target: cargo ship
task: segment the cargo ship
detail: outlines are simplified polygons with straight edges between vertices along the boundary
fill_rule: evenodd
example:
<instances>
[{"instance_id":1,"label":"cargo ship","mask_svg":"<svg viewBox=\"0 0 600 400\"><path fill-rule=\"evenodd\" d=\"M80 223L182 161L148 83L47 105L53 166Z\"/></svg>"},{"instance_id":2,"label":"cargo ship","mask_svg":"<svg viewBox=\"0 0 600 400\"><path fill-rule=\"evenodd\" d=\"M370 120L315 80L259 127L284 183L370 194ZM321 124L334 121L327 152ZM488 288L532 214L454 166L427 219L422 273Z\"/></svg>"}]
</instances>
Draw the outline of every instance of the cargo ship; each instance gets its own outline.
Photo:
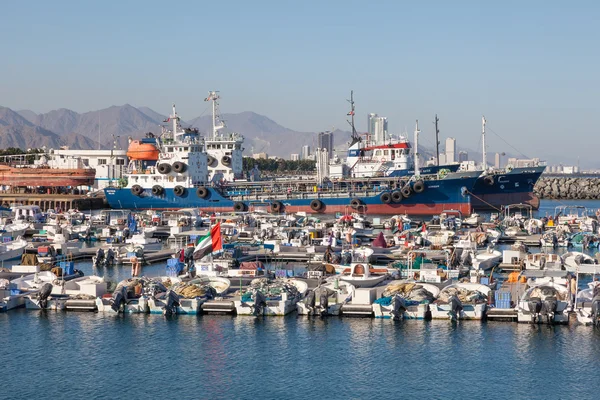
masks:
<instances>
[{"instance_id":1,"label":"cargo ship","mask_svg":"<svg viewBox=\"0 0 600 400\"><path fill-rule=\"evenodd\" d=\"M105 188L106 200L112 208L145 209L173 209L193 207L209 212L241 212L265 208L274 213L289 212L326 213L347 212L353 210L378 214L436 215L450 209L460 211L464 216L472 213L469 193L479 175L478 171L462 172L447 172L443 178L437 174L421 175L417 169L410 179L402 180L392 177L367 179L347 176L337 178L330 176L329 157L326 151L320 150L317 159L317 176L311 179L299 180L286 179L282 180L229 181L221 177L238 174L232 167L242 163L242 154L239 139L221 138L214 135L206 141L197 134L191 134L179 124L180 119L174 106L169 119L171 129L163 128L162 134L155 140L159 155L155 163L131 159L125 185ZM219 169L209 170L210 160L220 156L221 161L228 156L227 163L219 163ZM227 154L221 155L214 151L223 149L232 150ZM419 135L417 125L414 135ZM206 149L207 143L211 145L211 149Z\"/></svg>"},{"instance_id":2,"label":"cargo ship","mask_svg":"<svg viewBox=\"0 0 600 400\"><path fill-rule=\"evenodd\" d=\"M92 186L94 183L96 171L91 168L85 167L82 162L78 159L69 160L69 163L64 165L51 165L43 154L36 164L29 164L21 162L10 162L0 163L0 184L4 186L19 187L31 186L36 187L42 186L47 187L60 187Z\"/></svg>"}]
</instances>

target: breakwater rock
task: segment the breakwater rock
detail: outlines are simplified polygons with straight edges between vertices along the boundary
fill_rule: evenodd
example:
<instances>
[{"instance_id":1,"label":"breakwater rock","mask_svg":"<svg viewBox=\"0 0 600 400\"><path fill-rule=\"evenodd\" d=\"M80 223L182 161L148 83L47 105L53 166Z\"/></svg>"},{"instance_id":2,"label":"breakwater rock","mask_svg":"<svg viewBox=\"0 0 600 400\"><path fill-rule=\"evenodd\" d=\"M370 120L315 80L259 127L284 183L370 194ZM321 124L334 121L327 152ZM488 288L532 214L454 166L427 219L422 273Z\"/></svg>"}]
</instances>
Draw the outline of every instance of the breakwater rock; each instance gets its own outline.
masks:
<instances>
[{"instance_id":1,"label":"breakwater rock","mask_svg":"<svg viewBox=\"0 0 600 400\"><path fill-rule=\"evenodd\" d=\"M534 188L534 194L543 199L600 199L600 178L596 177L541 177L536 184Z\"/></svg>"}]
</instances>

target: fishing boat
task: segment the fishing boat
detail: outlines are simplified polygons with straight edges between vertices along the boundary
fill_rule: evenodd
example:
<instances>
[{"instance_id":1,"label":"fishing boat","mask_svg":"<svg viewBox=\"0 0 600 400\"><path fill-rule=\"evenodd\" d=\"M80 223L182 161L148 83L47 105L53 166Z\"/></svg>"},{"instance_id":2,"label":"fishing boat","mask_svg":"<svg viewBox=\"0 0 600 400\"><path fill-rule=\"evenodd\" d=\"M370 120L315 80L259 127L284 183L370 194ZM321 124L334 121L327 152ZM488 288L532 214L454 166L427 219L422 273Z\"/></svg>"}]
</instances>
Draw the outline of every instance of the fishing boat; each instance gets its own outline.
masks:
<instances>
[{"instance_id":1,"label":"fishing boat","mask_svg":"<svg viewBox=\"0 0 600 400\"><path fill-rule=\"evenodd\" d=\"M3 243L0 243L0 263L12 260L20 259L24 251L28 244L28 242L20 237L19 236L16 240Z\"/></svg>"},{"instance_id":2,"label":"fishing boat","mask_svg":"<svg viewBox=\"0 0 600 400\"><path fill-rule=\"evenodd\" d=\"M290 313L296 309L296 305L307 292L308 286L306 282L298 279L279 279L274 282L270 282L265 278L260 278L252 282L250 290L242 294L239 300L235 300L234 303L237 315L272 316L284 316Z\"/></svg>"},{"instance_id":3,"label":"fishing boat","mask_svg":"<svg viewBox=\"0 0 600 400\"><path fill-rule=\"evenodd\" d=\"M159 156L155 166L142 164L138 161L131 160L126 177L127 183L117 187L107 187L104 192L111 208L144 209L167 209L196 207L208 212L242 212L265 206L273 213L329 213L344 212L349 208L363 212L394 215L401 214L428 215L438 214L447 209L458 209L463 215L469 215L471 211L469 192L479 174L475 172L449 173L442 178L437 175L423 175L418 172L401 186L396 178L365 179L348 177L337 179L330 178L328 158L321 150L317 159L317 176L312 179L291 182L246 180L228 181L209 171L210 154L206 147L208 142L215 146L219 138L209 142L181 127L178 115L173 105L171 130L164 128L163 133L157 140ZM241 161L241 152L235 151L235 140L232 145L230 173L236 174L232 167Z\"/></svg>"},{"instance_id":4,"label":"fishing boat","mask_svg":"<svg viewBox=\"0 0 600 400\"><path fill-rule=\"evenodd\" d=\"M564 269L570 272L575 272L580 266L589 265L597 265L598 263L597 259L586 254L581 252L573 251L572 252L568 252L561 255L562 262L564 266Z\"/></svg>"},{"instance_id":5,"label":"fishing boat","mask_svg":"<svg viewBox=\"0 0 600 400\"><path fill-rule=\"evenodd\" d=\"M340 315L342 306L351 300L353 296L355 288L352 284L336 279L334 281L321 284L314 289L308 291L304 299L296 304L298 315L322 315L320 316L331 315L335 316Z\"/></svg>"},{"instance_id":6,"label":"fishing boat","mask_svg":"<svg viewBox=\"0 0 600 400\"><path fill-rule=\"evenodd\" d=\"M432 284L404 280L391 282L384 291L381 298L376 300L373 304L373 313L376 318L409 319L427 319L431 317L431 313L429 304L435 300L440 292L440 288Z\"/></svg>"},{"instance_id":7,"label":"fishing boat","mask_svg":"<svg viewBox=\"0 0 600 400\"><path fill-rule=\"evenodd\" d=\"M600 326L600 282L596 281L589 282L587 288L579 291L576 297L576 313L578 322L579 322L585 325L591 325Z\"/></svg>"},{"instance_id":8,"label":"fishing boat","mask_svg":"<svg viewBox=\"0 0 600 400\"><path fill-rule=\"evenodd\" d=\"M517 309L518 313L518 322L550 324L557 323L568 323L568 316L567 309L569 292L563 281L559 279L550 277L543 277L535 279L528 279L528 288L519 300Z\"/></svg>"},{"instance_id":9,"label":"fishing boat","mask_svg":"<svg viewBox=\"0 0 600 400\"><path fill-rule=\"evenodd\" d=\"M430 304L431 315L433 319L443 319L458 320L462 319L479 320L484 318L487 306L487 297L491 290L488 286L476 283L457 283L445 287L439 294L437 300Z\"/></svg>"},{"instance_id":10,"label":"fishing boat","mask_svg":"<svg viewBox=\"0 0 600 400\"><path fill-rule=\"evenodd\" d=\"M25 305L27 309L38 310L44 309L55 310L93 311L97 309L96 302L96 298L105 294L107 290L107 284L103 277L95 276L83 276L69 280L56 279L46 287L50 292L41 290L35 294L30 294L25 297Z\"/></svg>"}]
</instances>

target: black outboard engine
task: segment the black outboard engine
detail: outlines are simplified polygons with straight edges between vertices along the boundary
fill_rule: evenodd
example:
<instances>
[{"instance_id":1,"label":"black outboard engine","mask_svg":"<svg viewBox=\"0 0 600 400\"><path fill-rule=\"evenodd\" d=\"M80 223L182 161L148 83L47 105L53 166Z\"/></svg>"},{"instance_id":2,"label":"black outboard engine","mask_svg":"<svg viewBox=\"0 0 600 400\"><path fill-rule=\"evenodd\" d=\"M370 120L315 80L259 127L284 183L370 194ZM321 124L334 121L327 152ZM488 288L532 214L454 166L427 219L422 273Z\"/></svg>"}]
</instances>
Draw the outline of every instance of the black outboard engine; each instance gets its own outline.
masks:
<instances>
[{"instance_id":1,"label":"black outboard engine","mask_svg":"<svg viewBox=\"0 0 600 400\"><path fill-rule=\"evenodd\" d=\"M592 323L596 326L600 326L600 295L596 295L592 300L591 307L591 313Z\"/></svg>"},{"instance_id":2,"label":"black outboard engine","mask_svg":"<svg viewBox=\"0 0 600 400\"><path fill-rule=\"evenodd\" d=\"M45 283L40 289L40 290L37 295L37 297L39 301L39 305L41 309L46 309L48 305L48 299L51 293L53 288L52 284L48 283Z\"/></svg>"},{"instance_id":3,"label":"black outboard engine","mask_svg":"<svg viewBox=\"0 0 600 400\"><path fill-rule=\"evenodd\" d=\"M348 252L344 253L343 253L341 258L342 262L343 265L350 264L352 261L352 257L351 253L346 253Z\"/></svg>"},{"instance_id":4,"label":"black outboard engine","mask_svg":"<svg viewBox=\"0 0 600 400\"><path fill-rule=\"evenodd\" d=\"M452 321L455 321L459 319L460 313L463 309L463 307L462 303L457 296L454 295L449 298L448 302L450 306L450 309L449 314Z\"/></svg>"},{"instance_id":5,"label":"black outboard engine","mask_svg":"<svg viewBox=\"0 0 600 400\"><path fill-rule=\"evenodd\" d=\"M177 309L180 305L180 300L179 295L172 290L168 290L166 293L164 303L165 301L164 311L163 309L163 314L168 316L173 315L177 313Z\"/></svg>"},{"instance_id":6,"label":"black outboard engine","mask_svg":"<svg viewBox=\"0 0 600 400\"><path fill-rule=\"evenodd\" d=\"M212 300L217 296L217 292L215 288L209 285L208 284L205 288L205 295L208 300Z\"/></svg>"},{"instance_id":7,"label":"black outboard engine","mask_svg":"<svg viewBox=\"0 0 600 400\"><path fill-rule=\"evenodd\" d=\"M96 255L94 259L94 266L97 267L102 266L105 260L105 254L103 249L102 248L98 248L97 252L96 250Z\"/></svg>"},{"instance_id":8,"label":"black outboard engine","mask_svg":"<svg viewBox=\"0 0 600 400\"><path fill-rule=\"evenodd\" d=\"M542 310L542 302L540 298L538 297L532 297L528 300L527 304L529 310L532 315L532 322L536 322L537 318L541 312Z\"/></svg>"},{"instance_id":9,"label":"black outboard engine","mask_svg":"<svg viewBox=\"0 0 600 400\"><path fill-rule=\"evenodd\" d=\"M114 251L112 248L109 248L106 253L105 255L104 262L104 266L112 266L114 263L115 256Z\"/></svg>"},{"instance_id":10,"label":"black outboard engine","mask_svg":"<svg viewBox=\"0 0 600 400\"><path fill-rule=\"evenodd\" d=\"M391 313L393 320L398 320L402 319L403 314L407 309L405 299L401 296L397 294L394 296L393 303L393 307Z\"/></svg>"},{"instance_id":11,"label":"black outboard engine","mask_svg":"<svg viewBox=\"0 0 600 400\"><path fill-rule=\"evenodd\" d=\"M116 289L110 301L110 304L113 311L117 312L121 311L120 310L122 304L124 306L127 300L127 287L125 286L121 286L117 291Z\"/></svg>"},{"instance_id":12,"label":"black outboard engine","mask_svg":"<svg viewBox=\"0 0 600 400\"><path fill-rule=\"evenodd\" d=\"M254 316L258 316L262 314L264 307L266 307L266 299L264 295L261 292L257 290L254 294L254 310L253 314Z\"/></svg>"},{"instance_id":13,"label":"black outboard engine","mask_svg":"<svg viewBox=\"0 0 600 400\"><path fill-rule=\"evenodd\" d=\"M306 315L312 315L314 311L315 307L316 296L315 291L311 290L309 290L306 295L305 300L305 306L306 306L308 310L308 314Z\"/></svg>"},{"instance_id":14,"label":"black outboard engine","mask_svg":"<svg viewBox=\"0 0 600 400\"><path fill-rule=\"evenodd\" d=\"M558 304L557 298L555 297L546 297L543 302L543 305L541 314L546 316L547 318L547 323L549 324L553 323L555 314L557 310Z\"/></svg>"},{"instance_id":15,"label":"black outboard engine","mask_svg":"<svg viewBox=\"0 0 600 400\"><path fill-rule=\"evenodd\" d=\"M324 316L328 315L329 301L329 296L330 296L335 292L325 287L322 287L320 291L319 297L320 305L320 312L321 316Z\"/></svg>"}]
</instances>

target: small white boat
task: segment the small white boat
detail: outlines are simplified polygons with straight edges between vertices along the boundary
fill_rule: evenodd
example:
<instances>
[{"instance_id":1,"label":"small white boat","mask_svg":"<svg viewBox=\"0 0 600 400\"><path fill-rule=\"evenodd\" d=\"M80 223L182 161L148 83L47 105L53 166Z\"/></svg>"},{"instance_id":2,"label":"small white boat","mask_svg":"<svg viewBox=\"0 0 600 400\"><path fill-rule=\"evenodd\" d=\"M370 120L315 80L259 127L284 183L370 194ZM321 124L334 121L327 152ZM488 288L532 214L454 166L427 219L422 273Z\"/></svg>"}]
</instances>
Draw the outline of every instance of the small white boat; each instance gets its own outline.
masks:
<instances>
[{"instance_id":1,"label":"small white boat","mask_svg":"<svg viewBox=\"0 0 600 400\"><path fill-rule=\"evenodd\" d=\"M429 305L440 293L440 288L432 284L409 281L392 281L386 288L383 293L382 298L375 301L373 305L373 313L376 318L409 319L427 319L431 317L431 313Z\"/></svg>"},{"instance_id":2,"label":"small white boat","mask_svg":"<svg viewBox=\"0 0 600 400\"><path fill-rule=\"evenodd\" d=\"M588 284L588 288L580 291L577 295L576 300L576 313L578 322L587 325L594 324L592 325L600 326L600 297L599 290L600 288L596 289L600 284L598 281L593 281Z\"/></svg>"},{"instance_id":3,"label":"small white boat","mask_svg":"<svg viewBox=\"0 0 600 400\"><path fill-rule=\"evenodd\" d=\"M376 286L388 278L387 270L381 270L382 274L375 274L380 271L371 267L370 264L364 264L353 262L348 270L339 275L339 279L352 285L356 288L371 288Z\"/></svg>"},{"instance_id":4,"label":"small white boat","mask_svg":"<svg viewBox=\"0 0 600 400\"><path fill-rule=\"evenodd\" d=\"M472 264L473 268L485 271L491 269L499 264L502 258L502 253L498 250L493 249L491 246L487 248L482 250L478 250L472 251Z\"/></svg>"},{"instance_id":5,"label":"small white boat","mask_svg":"<svg viewBox=\"0 0 600 400\"><path fill-rule=\"evenodd\" d=\"M341 307L346 303L351 300L354 294L355 288L351 283L338 280L331 282L327 282L308 292L304 299L296 304L298 315L332 315L336 316L340 314Z\"/></svg>"},{"instance_id":6,"label":"small white boat","mask_svg":"<svg viewBox=\"0 0 600 400\"><path fill-rule=\"evenodd\" d=\"M41 309L62 310L93 311L97 309L96 299L106 294L107 284L103 277L95 276L84 276L68 280L58 279L52 282L50 292L43 293L43 289L36 293L26 296L25 303L26 308L37 310Z\"/></svg>"},{"instance_id":7,"label":"small white boat","mask_svg":"<svg viewBox=\"0 0 600 400\"><path fill-rule=\"evenodd\" d=\"M207 301L222 295L228 291L231 283L228 279L221 277L201 277L193 279L187 282L182 282L180 278L166 277L161 277L160 279L169 290L157 296L149 296L148 303L150 314L189 314L194 315L200 313L202 305ZM214 290L207 290L208 286Z\"/></svg>"},{"instance_id":8,"label":"small white boat","mask_svg":"<svg viewBox=\"0 0 600 400\"><path fill-rule=\"evenodd\" d=\"M0 264L6 261L20 259L24 251L28 244L28 242L20 237L15 240L4 243L0 243Z\"/></svg>"},{"instance_id":9,"label":"small white boat","mask_svg":"<svg viewBox=\"0 0 600 400\"><path fill-rule=\"evenodd\" d=\"M160 239L146 236L143 232L140 234L134 234L132 237L125 240L125 243L134 247L134 248L141 247L143 250L144 254L155 252L162 250L163 245Z\"/></svg>"},{"instance_id":10,"label":"small white boat","mask_svg":"<svg viewBox=\"0 0 600 400\"><path fill-rule=\"evenodd\" d=\"M568 290L563 280L559 283L558 279L547 277L542 278L532 279L527 280L530 288L526 290L519 301L517 309L518 313L518 322L533 323L568 323L568 315L566 311L568 304Z\"/></svg>"},{"instance_id":11,"label":"small white boat","mask_svg":"<svg viewBox=\"0 0 600 400\"><path fill-rule=\"evenodd\" d=\"M461 319L480 320L484 317L487 307L487 298L491 289L487 286L476 283L457 283L448 286L441 290L436 301L430 304L431 315L433 319L445 319L456 320Z\"/></svg>"},{"instance_id":12,"label":"small white boat","mask_svg":"<svg viewBox=\"0 0 600 400\"><path fill-rule=\"evenodd\" d=\"M580 266L585 265L594 265L598 264L596 259L584 253L574 251L563 254L561 257L565 270L571 272L575 272Z\"/></svg>"},{"instance_id":13,"label":"small white boat","mask_svg":"<svg viewBox=\"0 0 600 400\"><path fill-rule=\"evenodd\" d=\"M262 293L268 291L268 286L251 288L250 297L243 296L238 300L234 300L234 305L238 315L252 315L257 316L261 315L268 316L283 316L288 314L295 310L297 304L307 292L308 286L306 282L298 279L283 279L276 283L283 288L278 295L270 296L269 293ZM289 286L294 286L294 290ZM258 278L262 280L267 278Z\"/></svg>"},{"instance_id":14,"label":"small white boat","mask_svg":"<svg viewBox=\"0 0 600 400\"><path fill-rule=\"evenodd\" d=\"M559 255L555 254L537 253L535 254L528 254L524 260L526 269L547 270L562 270L562 260Z\"/></svg>"}]
</instances>

